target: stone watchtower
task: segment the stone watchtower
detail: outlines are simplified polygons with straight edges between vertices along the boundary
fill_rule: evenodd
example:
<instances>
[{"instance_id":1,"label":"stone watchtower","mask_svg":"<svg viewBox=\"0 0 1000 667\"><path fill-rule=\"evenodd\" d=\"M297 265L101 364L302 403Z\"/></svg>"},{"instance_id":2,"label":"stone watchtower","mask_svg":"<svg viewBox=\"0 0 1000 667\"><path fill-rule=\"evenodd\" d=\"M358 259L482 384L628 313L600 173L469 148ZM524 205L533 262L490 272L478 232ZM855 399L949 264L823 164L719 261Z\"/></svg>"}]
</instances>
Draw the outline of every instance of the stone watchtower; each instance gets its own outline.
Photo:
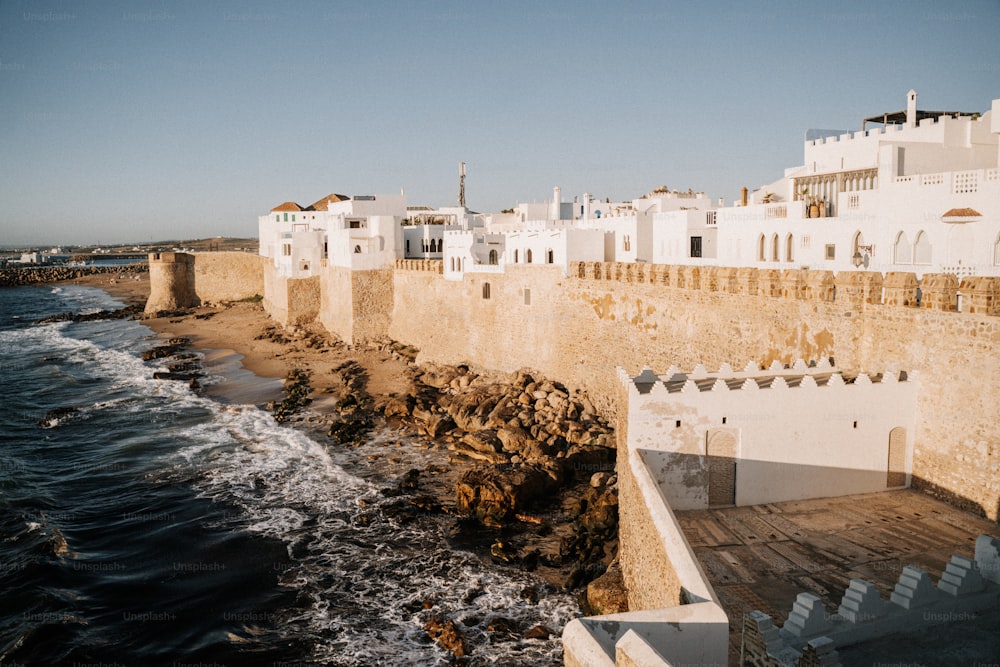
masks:
<instances>
[{"instance_id":1,"label":"stone watchtower","mask_svg":"<svg viewBox=\"0 0 1000 667\"><path fill-rule=\"evenodd\" d=\"M153 314L159 311L192 307L199 304L194 288L194 256L186 253L164 252L162 253L149 253L150 294L143 312Z\"/></svg>"}]
</instances>

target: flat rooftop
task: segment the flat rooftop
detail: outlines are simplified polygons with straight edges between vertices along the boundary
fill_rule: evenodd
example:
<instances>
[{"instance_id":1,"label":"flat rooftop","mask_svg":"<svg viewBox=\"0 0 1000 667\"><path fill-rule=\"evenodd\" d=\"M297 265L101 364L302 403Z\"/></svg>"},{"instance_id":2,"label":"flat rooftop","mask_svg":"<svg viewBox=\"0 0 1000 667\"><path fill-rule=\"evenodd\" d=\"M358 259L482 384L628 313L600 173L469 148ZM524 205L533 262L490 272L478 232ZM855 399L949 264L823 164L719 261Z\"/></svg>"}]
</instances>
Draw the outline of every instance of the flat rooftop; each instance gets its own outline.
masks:
<instances>
[{"instance_id":1,"label":"flat rooftop","mask_svg":"<svg viewBox=\"0 0 1000 667\"><path fill-rule=\"evenodd\" d=\"M935 585L953 553L973 557L976 539L981 533L1000 538L1000 525L908 489L878 493L720 509L674 512L730 620L730 665L738 662L744 614L756 610L769 614L777 627L784 623L798 593L809 592L823 599L829 612L835 612L852 577L873 582L887 601L904 566L913 564L927 571ZM1000 651L1000 632L996 643Z\"/></svg>"}]
</instances>

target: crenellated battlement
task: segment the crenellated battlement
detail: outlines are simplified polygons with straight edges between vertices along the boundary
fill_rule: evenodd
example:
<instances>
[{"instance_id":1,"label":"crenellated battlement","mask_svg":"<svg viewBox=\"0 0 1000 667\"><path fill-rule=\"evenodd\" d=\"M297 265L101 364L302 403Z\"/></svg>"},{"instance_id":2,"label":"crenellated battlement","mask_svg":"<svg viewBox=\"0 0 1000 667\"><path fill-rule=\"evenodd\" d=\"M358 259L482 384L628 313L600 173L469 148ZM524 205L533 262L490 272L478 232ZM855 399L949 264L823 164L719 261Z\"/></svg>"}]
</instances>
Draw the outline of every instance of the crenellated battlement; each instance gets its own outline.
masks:
<instances>
[{"instance_id":1,"label":"crenellated battlement","mask_svg":"<svg viewBox=\"0 0 1000 667\"><path fill-rule=\"evenodd\" d=\"M772 617L759 611L751 612L744 617L742 650L747 664L762 665L817 664L800 660L810 653L818 653L824 658L819 664L828 665L840 664L836 649L892 634L975 617L981 611L995 609L1000 599L1000 540L981 534L976 541L974 558L954 554L935 587L926 571L912 565L904 566L889 600L882 600L878 589L873 583L857 578L851 580L836 613L827 610L822 599L811 593L799 593L782 628L775 627Z\"/></svg>"},{"instance_id":2,"label":"crenellated battlement","mask_svg":"<svg viewBox=\"0 0 1000 667\"><path fill-rule=\"evenodd\" d=\"M927 274L921 279L909 272L891 272L885 273L863 271L835 273L831 271L802 269L760 269L748 267L708 267L606 262L572 262L569 274L582 280L611 281L633 284L648 284L681 289L829 303L842 303L856 308L864 304L920 308L944 311L1000 315L1000 277L967 277L960 280L952 274Z\"/></svg>"},{"instance_id":3,"label":"crenellated battlement","mask_svg":"<svg viewBox=\"0 0 1000 667\"><path fill-rule=\"evenodd\" d=\"M617 375L630 396L630 405L639 400L656 400L665 398L672 394L696 394L706 392L754 391L760 389L772 390L864 387L878 384L887 385L910 381L916 377L916 371L888 371L873 374L867 373L846 374L835 367L829 359L807 362L800 358L790 365L784 365L775 360L767 369L762 369L753 361L748 362L742 371L736 371L726 362L715 372L709 372L703 364L699 364L687 373L672 365L661 375L649 367L644 367L638 376L631 376L623 367L617 367Z\"/></svg>"},{"instance_id":4,"label":"crenellated battlement","mask_svg":"<svg viewBox=\"0 0 1000 667\"><path fill-rule=\"evenodd\" d=\"M918 141L927 141L928 132L940 133L947 132L965 133L974 126L988 133L990 128L990 111L983 115L974 117L967 115L954 116L946 115L922 119L912 127L901 124L889 124L885 126L834 135L806 141L806 148L835 144L842 144L851 142L887 140L895 142Z\"/></svg>"}]
</instances>

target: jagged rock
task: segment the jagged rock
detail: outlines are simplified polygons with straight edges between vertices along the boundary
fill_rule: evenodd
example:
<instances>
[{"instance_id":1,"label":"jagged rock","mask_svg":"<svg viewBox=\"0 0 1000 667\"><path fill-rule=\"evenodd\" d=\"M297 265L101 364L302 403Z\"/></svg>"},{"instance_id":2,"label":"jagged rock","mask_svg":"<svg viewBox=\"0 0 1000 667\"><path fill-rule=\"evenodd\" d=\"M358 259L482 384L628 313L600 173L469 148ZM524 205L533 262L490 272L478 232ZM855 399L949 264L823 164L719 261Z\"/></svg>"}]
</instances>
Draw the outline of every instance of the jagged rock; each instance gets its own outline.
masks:
<instances>
[{"instance_id":1,"label":"jagged rock","mask_svg":"<svg viewBox=\"0 0 1000 667\"><path fill-rule=\"evenodd\" d=\"M52 428L62 422L64 418L79 412L79 409L75 407L60 407L48 411L42 418L38 420L37 424L44 428Z\"/></svg>"},{"instance_id":2,"label":"jagged rock","mask_svg":"<svg viewBox=\"0 0 1000 667\"><path fill-rule=\"evenodd\" d=\"M530 434L522 428L518 427L508 427L497 429L496 435L501 442L502 450L509 453L518 453L524 450L527 444L532 441Z\"/></svg>"},{"instance_id":3,"label":"jagged rock","mask_svg":"<svg viewBox=\"0 0 1000 667\"><path fill-rule=\"evenodd\" d=\"M590 608L590 615L599 615L623 613L628 611L628 600L620 567L617 561L610 565L604 574L590 582L587 586L586 600Z\"/></svg>"},{"instance_id":4,"label":"jagged rock","mask_svg":"<svg viewBox=\"0 0 1000 667\"><path fill-rule=\"evenodd\" d=\"M159 359L175 355L182 350L185 344L168 344L154 347L142 352L141 355L142 360L146 361Z\"/></svg>"},{"instance_id":5,"label":"jagged rock","mask_svg":"<svg viewBox=\"0 0 1000 667\"><path fill-rule=\"evenodd\" d=\"M387 400L383 408L383 413L385 417L390 417L395 416L406 417L410 416L412 410L415 402L412 397L407 396L405 397L392 397Z\"/></svg>"},{"instance_id":6,"label":"jagged rock","mask_svg":"<svg viewBox=\"0 0 1000 667\"><path fill-rule=\"evenodd\" d=\"M507 463L508 459L506 455L500 452L488 451L483 451L474 448L463 441L460 441L449 445L449 449L474 460L496 465Z\"/></svg>"},{"instance_id":7,"label":"jagged rock","mask_svg":"<svg viewBox=\"0 0 1000 667\"><path fill-rule=\"evenodd\" d=\"M520 627L516 620L504 617L495 617L488 622L487 629L491 634L491 642L494 643L502 641L507 641L519 638L521 633Z\"/></svg>"},{"instance_id":8,"label":"jagged rock","mask_svg":"<svg viewBox=\"0 0 1000 667\"><path fill-rule=\"evenodd\" d=\"M523 634L524 639L537 639L548 640L552 635L554 631L543 625L536 625Z\"/></svg>"},{"instance_id":9,"label":"jagged rock","mask_svg":"<svg viewBox=\"0 0 1000 667\"><path fill-rule=\"evenodd\" d=\"M452 430L456 427L452 418L448 415L444 415L436 413L431 413L424 425L424 431L432 438L436 438L443 434Z\"/></svg>"},{"instance_id":10,"label":"jagged rock","mask_svg":"<svg viewBox=\"0 0 1000 667\"><path fill-rule=\"evenodd\" d=\"M357 419L349 419L333 423L328 430L328 436L332 438L337 444L343 444L354 443L362 441L373 425L370 419L365 417Z\"/></svg>"},{"instance_id":11,"label":"jagged rock","mask_svg":"<svg viewBox=\"0 0 1000 667\"><path fill-rule=\"evenodd\" d=\"M423 630L445 650L450 652L456 657L463 657L469 653L464 638L455 622L441 616L435 615L424 624Z\"/></svg>"},{"instance_id":12,"label":"jagged rock","mask_svg":"<svg viewBox=\"0 0 1000 667\"><path fill-rule=\"evenodd\" d=\"M443 389L449 386L452 380L456 377L457 371L427 371L418 378L425 385L439 389Z\"/></svg>"},{"instance_id":13,"label":"jagged rock","mask_svg":"<svg viewBox=\"0 0 1000 667\"><path fill-rule=\"evenodd\" d=\"M606 486L607 486L612 476L612 474L608 472L597 472L592 475L590 481L590 487L597 489L601 489Z\"/></svg>"},{"instance_id":14,"label":"jagged rock","mask_svg":"<svg viewBox=\"0 0 1000 667\"><path fill-rule=\"evenodd\" d=\"M519 511L526 508L552 489L555 485L552 479L545 471L530 465L496 465L498 466L479 467L466 471L462 476L456 486L457 509L461 515L473 516L486 525L498 526L510 516Z\"/></svg>"},{"instance_id":15,"label":"jagged rock","mask_svg":"<svg viewBox=\"0 0 1000 667\"><path fill-rule=\"evenodd\" d=\"M496 433L491 430L483 430L472 433L467 433L462 437L461 442L476 450L481 452L492 453L502 450L502 444Z\"/></svg>"},{"instance_id":16,"label":"jagged rock","mask_svg":"<svg viewBox=\"0 0 1000 667\"><path fill-rule=\"evenodd\" d=\"M491 556L495 562L505 563L509 564L518 562L517 548L513 548L510 544L505 542L498 538L491 546L490 550Z\"/></svg>"},{"instance_id":17,"label":"jagged rock","mask_svg":"<svg viewBox=\"0 0 1000 667\"><path fill-rule=\"evenodd\" d=\"M589 479L595 472L610 472L614 469L615 451L611 449L595 445L586 445L574 444L567 450L565 459L568 470L575 476Z\"/></svg>"}]
</instances>

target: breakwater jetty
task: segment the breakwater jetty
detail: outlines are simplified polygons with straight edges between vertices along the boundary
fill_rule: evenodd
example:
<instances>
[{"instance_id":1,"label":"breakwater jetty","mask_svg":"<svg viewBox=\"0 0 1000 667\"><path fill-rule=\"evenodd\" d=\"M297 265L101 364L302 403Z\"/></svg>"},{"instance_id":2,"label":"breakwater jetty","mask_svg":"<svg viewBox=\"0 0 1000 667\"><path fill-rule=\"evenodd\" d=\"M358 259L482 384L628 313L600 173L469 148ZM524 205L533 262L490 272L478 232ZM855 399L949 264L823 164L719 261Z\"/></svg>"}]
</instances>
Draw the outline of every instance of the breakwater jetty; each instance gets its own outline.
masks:
<instances>
[{"instance_id":1,"label":"breakwater jetty","mask_svg":"<svg viewBox=\"0 0 1000 667\"><path fill-rule=\"evenodd\" d=\"M108 266L48 266L8 267L0 269L0 287L7 287L49 283L75 279L80 277L98 274L129 274L144 273L148 271L148 262L138 261L132 264Z\"/></svg>"}]
</instances>

